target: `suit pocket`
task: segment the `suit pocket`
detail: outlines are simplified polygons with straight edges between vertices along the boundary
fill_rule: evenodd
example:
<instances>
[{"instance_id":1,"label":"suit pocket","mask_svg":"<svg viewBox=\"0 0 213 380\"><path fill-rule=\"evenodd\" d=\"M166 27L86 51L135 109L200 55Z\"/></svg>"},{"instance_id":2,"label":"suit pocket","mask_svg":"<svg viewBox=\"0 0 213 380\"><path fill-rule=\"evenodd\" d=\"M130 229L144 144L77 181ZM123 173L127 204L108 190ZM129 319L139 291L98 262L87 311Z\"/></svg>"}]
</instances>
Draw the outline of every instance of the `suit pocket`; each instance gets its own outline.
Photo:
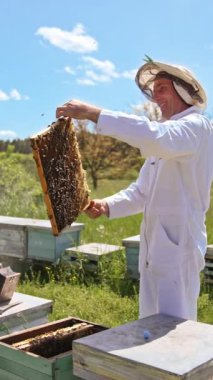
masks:
<instances>
[{"instance_id":1,"label":"suit pocket","mask_svg":"<svg viewBox=\"0 0 213 380\"><path fill-rule=\"evenodd\" d=\"M180 273L182 266L186 263L189 250L189 245L184 243L185 244L177 244L170 239L164 227L161 223L159 219L157 219L155 225L154 230L152 234L152 238L149 244L149 266L152 271L156 274L162 276L173 276L175 271Z\"/></svg>"}]
</instances>

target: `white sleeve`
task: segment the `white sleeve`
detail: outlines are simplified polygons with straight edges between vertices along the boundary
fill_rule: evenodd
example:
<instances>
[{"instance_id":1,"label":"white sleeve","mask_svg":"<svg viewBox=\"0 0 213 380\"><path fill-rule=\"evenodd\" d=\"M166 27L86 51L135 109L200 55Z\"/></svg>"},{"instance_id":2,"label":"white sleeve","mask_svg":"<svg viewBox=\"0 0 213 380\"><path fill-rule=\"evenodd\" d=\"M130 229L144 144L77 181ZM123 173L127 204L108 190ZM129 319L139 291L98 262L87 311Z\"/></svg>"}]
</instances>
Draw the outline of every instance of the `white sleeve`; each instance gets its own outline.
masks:
<instances>
[{"instance_id":1,"label":"white sleeve","mask_svg":"<svg viewBox=\"0 0 213 380\"><path fill-rule=\"evenodd\" d=\"M129 187L125 189L120 191L114 195L105 198L108 204L109 208L109 218L112 219L121 217L125 217L131 215L143 212L145 207L147 195L148 195L149 179L149 169L148 171L149 165L146 161L140 171L139 175L136 182L132 183Z\"/></svg>"},{"instance_id":2,"label":"white sleeve","mask_svg":"<svg viewBox=\"0 0 213 380\"><path fill-rule=\"evenodd\" d=\"M154 156L166 159L191 156L197 151L203 132L203 120L201 115L196 113L191 114L177 120L169 120L164 122L150 121L147 117L143 116L129 115L124 113L105 110L103 110L98 118L97 129L98 133L116 138L140 149L144 157Z\"/></svg>"}]
</instances>

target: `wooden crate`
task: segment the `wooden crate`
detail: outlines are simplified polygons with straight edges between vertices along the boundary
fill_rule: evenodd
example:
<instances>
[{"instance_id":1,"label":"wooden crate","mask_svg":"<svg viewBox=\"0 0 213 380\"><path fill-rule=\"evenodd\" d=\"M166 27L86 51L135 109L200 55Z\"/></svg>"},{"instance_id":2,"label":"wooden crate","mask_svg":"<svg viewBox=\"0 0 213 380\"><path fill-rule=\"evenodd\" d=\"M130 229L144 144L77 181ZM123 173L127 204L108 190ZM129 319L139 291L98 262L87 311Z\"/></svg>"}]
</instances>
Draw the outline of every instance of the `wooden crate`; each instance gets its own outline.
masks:
<instances>
[{"instance_id":1,"label":"wooden crate","mask_svg":"<svg viewBox=\"0 0 213 380\"><path fill-rule=\"evenodd\" d=\"M86 261L85 268L91 271L96 270L98 269L100 264L102 263L111 261L115 255L115 254L124 252L123 251L123 247L115 245L106 244L100 243L90 243L78 246L69 248L66 249L65 252L69 258L70 262L74 264L79 260L77 259L81 259Z\"/></svg>"},{"instance_id":2,"label":"wooden crate","mask_svg":"<svg viewBox=\"0 0 213 380\"><path fill-rule=\"evenodd\" d=\"M14 270L14 266L19 270L17 261L14 259L25 260L39 260L55 263L67 247L71 247L80 244L80 235L81 231L84 227L84 224L80 223L74 223L60 234L59 236L54 236L52 233L51 225L49 220L42 220L23 218L0 216L0 261L5 265L10 265Z\"/></svg>"},{"instance_id":3,"label":"wooden crate","mask_svg":"<svg viewBox=\"0 0 213 380\"><path fill-rule=\"evenodd\" d=\"M184 379L191 380L213 380L213 326L206 324L159 314L149 317L101 332L95 335L82 338L73 342L73 358L74 374L86 380L166 380Z\"/></svg>"},{"instance_id":4,"label":"wooden crate","mask_svg":"<svg viewBox=\"0 0 213 380\"><path fill-rule=\"evenodd\" d=\"M72 340L90 334L94 334L105 329L105 327L86 321L76 318L70 317L61 320L41 325L21 332L8 335L0 338L0 379L9 380L75 380L80 378L73 374L72 351ZM57 330L67 328L72 326L76 326L79 324L84 324L77 330L67 335ZM29 350L37 352L35 353L26 351L29 347L29 341L22 345L23 349L12 346L24 341L32 338L34 342ZM55 354L50 356L49 348ZM38 354L41 350L42 355ZM47 335L44 338L43 334ZM60 351L65 351L60 353Z\"/></svg>"},{"instance_id":5,"label":"wooden crate","mask_svg":"<svg viewBox=\"0 0 213 380\"><path fill-rule=\"evenodd\" d=\"M139 279L138 262L139 255L139 251L140 235L136 235L122 240L122 244L125 248L126 258L127 271L129 278L135 279Z\"/></svg>"}]
</instances>

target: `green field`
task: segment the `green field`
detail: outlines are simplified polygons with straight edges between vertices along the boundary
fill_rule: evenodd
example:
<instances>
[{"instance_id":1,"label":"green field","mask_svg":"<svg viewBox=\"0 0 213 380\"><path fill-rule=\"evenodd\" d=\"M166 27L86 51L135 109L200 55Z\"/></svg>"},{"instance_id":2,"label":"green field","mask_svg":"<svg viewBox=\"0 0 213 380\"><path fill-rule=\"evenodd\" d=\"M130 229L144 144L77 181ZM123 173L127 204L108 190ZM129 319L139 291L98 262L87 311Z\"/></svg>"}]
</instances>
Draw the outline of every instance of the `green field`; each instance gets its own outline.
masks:
<instances>
[{"instance_id":1,"label":"green field","mask_svg":"<svg viewBox=\"0 0 213 380\"><path fill-rule=\"evenodd\" d=\"M130 280L126 277L124 259L115 261L110 267L103 267L98 275L92 276L85 272L85 264L83 260L79 260L79 268L74 270L63 264L54 267L46 267L45 270L33 272L19 285L18 290L24 293L38 296L53 300L53 312L50 316L50 320L60 319L69 316L74 316L89 320L109 326L114 326L138 318L138 282ZM44 205L43 196L32 155L13 153L8 151L0 154L0 186L1 190L0 205L0 215L4 215L29 218L47 219L46 209ZM104 217L94 220L90 219L83 213L77 220L86 224L81 236L81 244L93 242L121 245L122 239L139 234L141 215L134 216L110 221ZM198 316L200 321L213 323L213 293L212 288L206 286L202 280L202 287L199 301ZM127 186L131 182L127 178L123 180L100 180L98 190L91 192L91 198L100 198L110 195ZM213 245L213 191L211 197L212 201L207 216L208 243Z\"/></svg>"}]
</instances>

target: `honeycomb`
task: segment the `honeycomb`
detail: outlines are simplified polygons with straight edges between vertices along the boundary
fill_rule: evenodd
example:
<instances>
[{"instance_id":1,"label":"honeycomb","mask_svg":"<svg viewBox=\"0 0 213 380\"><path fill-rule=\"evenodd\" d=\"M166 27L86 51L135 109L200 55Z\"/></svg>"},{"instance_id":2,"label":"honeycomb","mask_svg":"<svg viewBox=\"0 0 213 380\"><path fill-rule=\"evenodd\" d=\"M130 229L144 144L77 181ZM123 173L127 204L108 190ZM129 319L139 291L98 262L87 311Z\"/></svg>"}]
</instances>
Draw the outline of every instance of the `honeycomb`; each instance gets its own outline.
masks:
<instances>
[{"instance_id":1,"label":"honeycomb","mask_svg":"<svg viewBox=\"0 0 213 380\"><path fill-rule=\"evenodd\" d=\"M47 208L47 213L51 223L53 235L58 235L64 229L72 224L76 219L80 213L88 207L90 203L89 196L89 188L86 179L86 173L82 166L81 157L73 124L70 118L61 118L54 122L45 130L30 138L33 154L36 164L44 196L44 200Z\"/></svg>"}]
</instances>

